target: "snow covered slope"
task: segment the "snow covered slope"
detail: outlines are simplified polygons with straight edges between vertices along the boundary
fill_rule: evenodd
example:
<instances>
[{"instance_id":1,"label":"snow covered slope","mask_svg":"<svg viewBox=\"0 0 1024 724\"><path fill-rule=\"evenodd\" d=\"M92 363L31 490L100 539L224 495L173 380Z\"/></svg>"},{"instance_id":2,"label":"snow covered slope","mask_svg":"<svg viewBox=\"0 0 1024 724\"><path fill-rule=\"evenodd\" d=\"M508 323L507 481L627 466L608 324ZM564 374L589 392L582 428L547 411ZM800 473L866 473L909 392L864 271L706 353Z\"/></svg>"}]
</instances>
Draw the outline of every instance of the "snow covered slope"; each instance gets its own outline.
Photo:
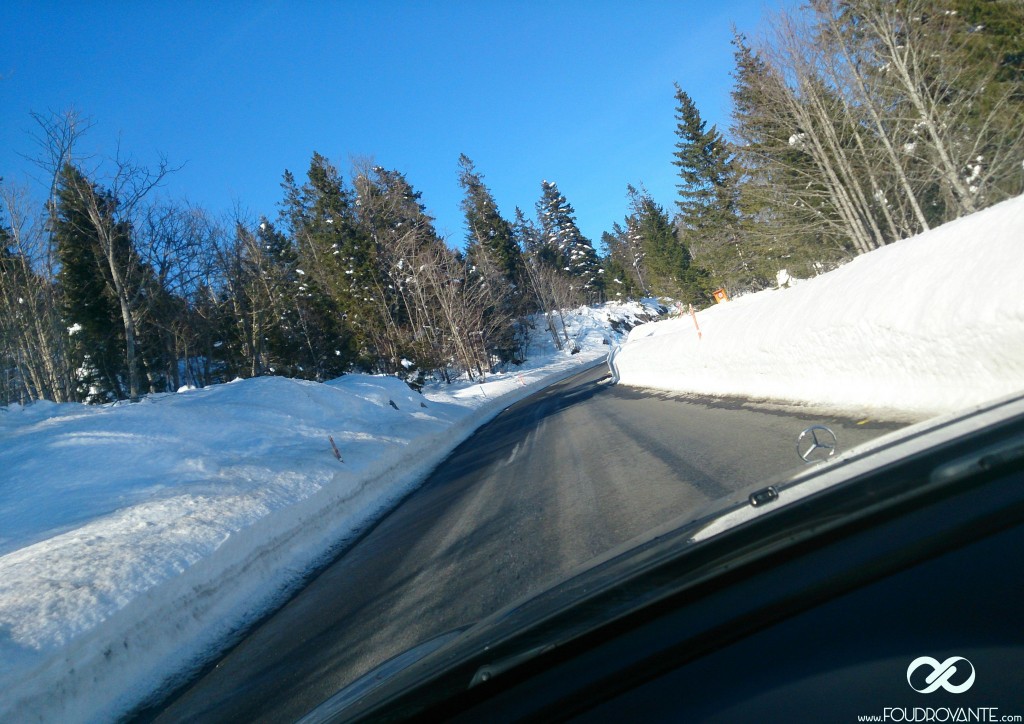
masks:
<instances>
[{"instance_id":1,"label":"snow covered slope","mask_svg":"<svg viewBox=\"0 0 1024 724\"><path fill-rule=\"evenodd\" d=\"M83 406L42 403L0 410L0 721L93 721L117 718L225 646L233 632L283 601L311 569L415 486L478 426L526 394L602 361L617 335L611 325L651 313L637 305L608 305L598 310L579 310L566 316L569 333L583 351L575 355L555 351L539 332L530 363L480 384L464 382L417 394L396 378L353 375L323 384L280 378L260 378L170 395L151 396L134 405ZM328 436L333 437L344 462L336 460Z\"/></svg>"},{"instance_id":2,"label":"snow covered slope","mask_svg":"<svg viewBox=\"0 0 1024 724\"><path fill-rule=\"evenodd\" d=\"M949 412L1024 390L1024 199L1020 196L923 234L862 255L841 268L787 289L771 290L743 297L696 313L703 338L699 338L690 317L652 323L634 329L614 360L623 384L701 394L776 399L854 412L917 418Z\"/></svg>"}]
</instances>

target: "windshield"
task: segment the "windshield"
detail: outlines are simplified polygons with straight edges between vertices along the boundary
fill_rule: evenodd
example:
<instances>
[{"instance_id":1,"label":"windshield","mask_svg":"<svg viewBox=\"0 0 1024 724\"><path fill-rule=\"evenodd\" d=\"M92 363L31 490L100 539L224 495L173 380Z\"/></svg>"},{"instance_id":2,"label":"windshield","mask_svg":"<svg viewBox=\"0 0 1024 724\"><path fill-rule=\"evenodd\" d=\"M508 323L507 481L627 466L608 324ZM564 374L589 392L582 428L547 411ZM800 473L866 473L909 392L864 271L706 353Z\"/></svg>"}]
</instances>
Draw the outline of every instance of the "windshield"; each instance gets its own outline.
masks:
<instances>
[{"instance_id":1,"label":"windshield","mask_svg":"<svg viewBox=\"0 0 1024 724\"><path fill-rule=\"evenodd\" d=\"M221 8L126 7L115 18L80 8L5 7L10 67L1 67L0 249L0 720L295 720L387 661L407 662L513 603L544 593L573 573L678 526L777 498L766 486L916 423L952 415L1024 391L1024 256L1023 5L949 0L810 2L735 0L703 9L692 3L609 6L414 5Z\"/></svg>"}]
</instances>

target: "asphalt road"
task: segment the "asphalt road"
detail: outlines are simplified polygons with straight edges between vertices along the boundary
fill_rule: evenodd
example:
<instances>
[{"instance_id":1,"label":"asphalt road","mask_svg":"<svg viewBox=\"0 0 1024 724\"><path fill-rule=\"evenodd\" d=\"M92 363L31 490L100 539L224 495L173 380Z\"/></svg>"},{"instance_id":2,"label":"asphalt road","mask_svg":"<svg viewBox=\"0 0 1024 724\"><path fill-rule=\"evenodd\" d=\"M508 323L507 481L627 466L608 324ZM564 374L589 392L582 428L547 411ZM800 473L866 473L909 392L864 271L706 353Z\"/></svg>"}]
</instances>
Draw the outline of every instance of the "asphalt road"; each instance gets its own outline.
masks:
<instances>
[{"instance_id":1,"label":"asphalt road","mask_svg":"<svg viewBox=\"0 0 1024 724\"><path fill-rule=\"evenodd\" d=\"M588 560L660 524L706 507L709 502L800 465L794 448L799 431L812 424L827 424L837 433L842 450L892 429L898 425L772 411L713 400L689 400L607 384L601 367L554 386L506 410L457 449L426 482L277 613L266 620L162 712L157 721L287 721L297 719L367 670L431 637L475 621L558 578Z\"/></svg>"}]
</instances>

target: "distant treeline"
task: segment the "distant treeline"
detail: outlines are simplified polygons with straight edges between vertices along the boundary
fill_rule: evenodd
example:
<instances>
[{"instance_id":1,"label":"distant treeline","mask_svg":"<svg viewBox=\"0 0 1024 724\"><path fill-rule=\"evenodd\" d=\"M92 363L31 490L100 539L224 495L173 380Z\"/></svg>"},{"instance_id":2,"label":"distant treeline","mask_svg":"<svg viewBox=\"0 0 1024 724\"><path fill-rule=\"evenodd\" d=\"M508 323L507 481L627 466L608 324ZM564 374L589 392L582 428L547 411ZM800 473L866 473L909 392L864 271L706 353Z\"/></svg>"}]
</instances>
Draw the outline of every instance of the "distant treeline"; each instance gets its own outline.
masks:
<instances>
[{"instance_id":1,"label":"distant treeline","mask_svg":"<svg viewBox=\"0 0 1024 724\"><path fill-rule=\"evenodd\" d=\"M101 402L269 373L322 380L355 370L397 374L418 385L427 377L480 376L522 359L529 334L547 334L558 347L572 346L559 312L581 304L654 294L702 305L719 286L734 293L771 286L781 268L804 277L1024 191L1024 5L1016 0L813 0L800 11L777 13L755 41L736 33L732 128L726 133L706 125L687 91L676 86L678 195L672 215L643 188L627 187L628 215L603 235L601 252L577 228L574 209L553 182L543 181L534 219L519 209L503 217L481 174L466 155L458 159L467 237L460 250L440 239L416 192L402 173L361 161L344 178L330 161L315 152L302 181L285 170L279 212L274 218L217 220L202 209L157 198L153 191L171 170L166 164L148 170L120 157L89 171L77 151L88 124L74 113L36 117L40 147L37 162L49 180L45 199L5 182L0 189L0 404L40 399Z\"/></svg>"}]
</instances>

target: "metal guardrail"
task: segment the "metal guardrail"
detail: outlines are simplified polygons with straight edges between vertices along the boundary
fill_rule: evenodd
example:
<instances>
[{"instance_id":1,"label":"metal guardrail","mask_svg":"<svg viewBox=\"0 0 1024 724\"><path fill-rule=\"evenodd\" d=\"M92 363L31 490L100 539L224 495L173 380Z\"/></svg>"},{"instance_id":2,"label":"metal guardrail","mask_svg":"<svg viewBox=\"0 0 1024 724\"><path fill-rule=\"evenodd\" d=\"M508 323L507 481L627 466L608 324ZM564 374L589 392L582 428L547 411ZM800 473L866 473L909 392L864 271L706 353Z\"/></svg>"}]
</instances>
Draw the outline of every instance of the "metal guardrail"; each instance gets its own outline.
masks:
<instances>
[{"instance_id":1,"label":"metal guardrail","mask_svg":"<svg viewBox=\"0 0 1024 724\"><path fill-rule=\"evenodd\" d=\"M612 379L612 384L617 384L620 379L619 372L614 361L617 354L621 349L621 345L615 345L610 352L608 356L607 362Z\"/></svg>"}]
</instances>

